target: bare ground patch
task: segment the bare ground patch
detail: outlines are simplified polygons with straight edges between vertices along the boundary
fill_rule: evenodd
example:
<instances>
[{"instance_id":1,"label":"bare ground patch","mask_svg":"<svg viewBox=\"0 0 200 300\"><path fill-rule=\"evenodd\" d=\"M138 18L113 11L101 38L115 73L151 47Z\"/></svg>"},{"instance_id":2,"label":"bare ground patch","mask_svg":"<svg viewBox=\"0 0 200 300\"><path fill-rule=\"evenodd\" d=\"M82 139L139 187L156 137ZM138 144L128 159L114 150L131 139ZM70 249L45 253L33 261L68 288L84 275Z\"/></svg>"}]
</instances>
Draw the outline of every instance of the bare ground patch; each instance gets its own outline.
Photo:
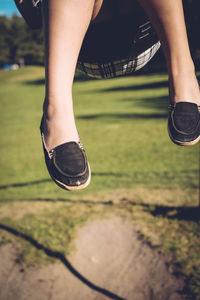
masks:
<instances>
[{"instance_id":1,"label":"bare ground patch","mask_svg":"<svg viewBox=\"0 0 200 300\"><path fill-rule=\"evenodd\" d=\"M87 223L79 229L75 243L76 245L76 252L67 258L57 257L57 263L44 267L32 267L22 271L20 264L16 263L17 254L11 245L6 245L1 248L0 263L0 284L1 288L0 295L0 300L38 300L67 300L65 299L74 300L120 299L135 300L152 299L173 300L186 299L182 294L184 287L184 282L183 278L177 278L173 273L173 268L169 266L166 258L155 249L153 249L140 240L132 225L118 217L113 217L103 220L94 220Z\"/></svg>"},{"instance_id":2,"label":"bare ground patch","mask_svg":"<svg viewBox=\"0 0 200 300\"><path fill-rule=\"evenodd\" d=\"M197 213L198 191L194 189L187 190L175 189L146 189L141 187L133 190L117 190L69 199L38 199L38 201L19 201L1 204L1 223L11 227L13 231L3 230L0 236L0 245L10 240L13 244L7 244L0 247L0 300L51 299L59 300L94 299L125 299L129 300L158 299L186 299L182 292L184 291L184 279L175 275L172 260L183 265L186 277L190 278L199 263L198 254L198 230ZM68 224L64 221L72 216L80 219L88 215L89 222L77 223L75 236L73 235L76 251L66 257L59 250L60 243L64 243L64 248L67 249L68 245L62 235L67 233ZM21 251L26 251L26 246L33 250L29 255L36 256L42 252L44 257L55 258L56 263L46 266L36 266L25 268L19 262L19 257L24 255ZM28 244L23 244L21 249L18 245L28 232ZM61 223L59 228L65 228L62 233L56 228L58 219ZM40 232L43 228L55 230L46 231L42 236ZM194 282L195 290L198 294L197 282ZM10 239L10 233L13 233L13 239ZM168 253L168 258L162 253ZM61 239L57 235L61 233Z\"/></svg>"}]
</instances>

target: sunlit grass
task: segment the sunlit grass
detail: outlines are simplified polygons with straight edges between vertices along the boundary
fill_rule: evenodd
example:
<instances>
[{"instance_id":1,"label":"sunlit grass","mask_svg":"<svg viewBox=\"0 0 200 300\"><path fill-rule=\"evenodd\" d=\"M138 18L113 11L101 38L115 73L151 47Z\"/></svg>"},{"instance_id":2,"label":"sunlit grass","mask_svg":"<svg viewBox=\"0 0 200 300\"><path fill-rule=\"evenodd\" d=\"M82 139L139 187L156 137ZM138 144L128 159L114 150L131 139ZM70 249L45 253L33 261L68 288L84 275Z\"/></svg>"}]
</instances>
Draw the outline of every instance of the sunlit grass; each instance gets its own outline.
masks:
<instances>
[{"instance_id":1,"label":"sunlit grass","mask_svg":"<svg viewBox=\"0 0 200 300\"><path fill-rule=\"evenodd\" d=\"M168 96L167 84L167 75L161 74L120 78L109 80L84 80L79 75L73 89L75 111L78 129L92 169L92 182L86 190L70 193L60 189L52 182L47 172L43 157L39 128L44 94L44 69L39 67L27 67L16 71L0 72L0 88L1 116L0 120L1 136L0 144L1 158L0 207L1 211L0 223L19 232L18 238L2 230L0 244L14 242L20 253L20 261L30 265L49 261L49 257L43 250L39 251L29 242L24 240L20 233L29 236L48 249L68 255L72 248L76 230L90 218L100 218L114 214L118 214L129 219L141 236L153 246L170 255L179 268L190 279L189 286L196 295L200 292L199 273L200 259L198 255L200 249L199 234L200 230L198 204L199 145L192 147L178 147L170 142L167 132Z\"/></svg>"},{"instance_id":2,"label":"sunlit grass","mask_svg":"<svg viewBox=\"0 0 200 300\"><path fill-rule=\"evenodd\" d=\"M1 169L4 176L1 176L2 194L2 199L25 199L30 197L50 197L54 199L61 197L73 197L78 194L83 196L87 193L116 188L133 188L138 185L147 186L148 188L177 187L198 187L198 146L186 148L176 146L170 142L167 132L167 109L168 105L167 76L163 75L142 76L105 80L79 81L75 83L73 91L74 97L74 106L79 133L84 144L93 173L92 182L87 190L73 194L69 194L57 188L49 179L44 162L39 129L44 93L44 84L43 69L32 67L13 72L8 72L0 75L2 79L0 92L1 106Z\"/></svg>"}]
</instances>

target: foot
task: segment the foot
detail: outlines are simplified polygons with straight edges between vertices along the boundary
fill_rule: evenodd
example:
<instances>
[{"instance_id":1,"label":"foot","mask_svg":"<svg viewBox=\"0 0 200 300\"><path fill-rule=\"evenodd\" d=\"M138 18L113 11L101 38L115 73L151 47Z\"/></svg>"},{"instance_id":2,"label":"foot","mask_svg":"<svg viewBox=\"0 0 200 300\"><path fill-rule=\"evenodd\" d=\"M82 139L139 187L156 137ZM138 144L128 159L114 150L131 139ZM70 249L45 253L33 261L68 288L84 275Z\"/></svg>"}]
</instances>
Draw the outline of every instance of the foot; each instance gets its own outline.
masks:
<instances>
[{"instance_id":1,"label":"foot","mask_svg":"<svg viewBox=\"0 0 200 300\"><path fill-rule=\"evenodd\" d=\"M168 129L169 135L171 139L175 144L183 146L187 146L196 144L200 139L200 91L199 84L196 78L195 73L193 68L191 68L191 71L181 72L176 76L173 74L170 79L170 99L171 103L168 121Z\"/></svg>"},{"instance_id":2,"label":"foot","mask_svg":"<svg viewBox=\"0 0 200 300\"><path fill-rule=\"evenodd\" d=\"M197 106L197 104L188 102L179 102L174 105L171 105L170 108L168 123L168 129L169 135L172 141L176 144L182 146L188 146L196 144L200 139L200 106Z\"/></svg>"},{"instance_id":3,"label":"foot","mask_svg":"<svg viewBox=\"0 0 200 300\"><path fill-rule=\"evenodd\" d=\"M170 76L169 85L169 89L171 105L179 102L187 102L194 103L200 106L200 88L194 70L190 71L188 71L180 72L179 71L177 75Z\"/></svg>"},{"instance_id":4,"label":"foot","mask_svg":"<svg viewBox=\"0 0 200 300\"><path fill-rule=\"evenodd\" d=\"M62 109L59 110L59 102L56 109L49 105L44 104L44 114L42 119L40 128L41 132L46 165L50 175L57 185L66 190L70 191L83 189L90 183L91 175L89 164L84 150L79 138L75 124L72 107L70 107L68 103L62 102Z\"/></svg>"}]
</instances>

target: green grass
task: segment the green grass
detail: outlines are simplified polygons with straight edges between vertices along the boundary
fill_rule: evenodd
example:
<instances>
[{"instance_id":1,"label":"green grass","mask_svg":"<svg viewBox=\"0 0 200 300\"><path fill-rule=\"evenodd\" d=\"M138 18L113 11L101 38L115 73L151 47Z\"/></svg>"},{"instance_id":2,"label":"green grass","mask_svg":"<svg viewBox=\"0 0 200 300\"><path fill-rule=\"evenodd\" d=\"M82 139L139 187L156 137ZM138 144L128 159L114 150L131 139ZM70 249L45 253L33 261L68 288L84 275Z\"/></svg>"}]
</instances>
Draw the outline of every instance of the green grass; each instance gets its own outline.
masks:
<instances>
[{"instance_id":1,"label":"green grass","mask_svg":"<svg viewBox=\"0 0 200 300\"><path fill-rule=\"evenodd\" d=\"M97 80L76 82L74 86L74 105L78 129L82 140L87 151L93 174L92 182L88 189L80 194L90 193L107 189L124 188L131 188L140 185L152 188L171 187L198 187L198 146L186 148L181 148L169 142L166 126L168 99L167 92L167 75L154 75L152 76L141 76L98 81ZM42 103L44 96L44 84L41 84L43 77L43 69L31 67L14 72L0 73L1 87L0 91L1 105L1 169L3 173L0 184L6 186L2 191L2 199L25 199L39 197L55 199L66 197L66 191L58 190L49 179L44 163L39 131ZM67 197L73 197L67 193Z\"/></svg>"},{"instance_id":2,"label":"green grass","mask_svg":"<svg viewBox=\"0 0 200 300\"><path fill-rule=\"evenodd\" d=\"M1 136L0 144L1 148L0 217L0 223L8 227L2 230L0 244L14 242L20 253L20 261L30 265L53 260L43 249L49 249L68 255L72 250L76 229L91 218L99 218L113 214L120 214L129 219L144 239L171 257L178 267L180 272L187 276L189 287L197 299L200 292L200 258L198 254L200 250L198 198L199 145L192 147L179 147L170 142L167 132L168 95L167 86L167 75L160 74L103 80L83 80L79 75L73 89L74 105L78 130L87 153L92 171L92 182L86 190L70 193L60 189L50 179L44 163L39 129L44 93L44 69L39 67L26 67L16 71L0 72L0 88L1 116L0 120ZM43 246L39 251L33 241L37 242ZM32 237L32 243L24 237ZM9 228L16 231L8 234Z\"/></svg>"}]
</instances>

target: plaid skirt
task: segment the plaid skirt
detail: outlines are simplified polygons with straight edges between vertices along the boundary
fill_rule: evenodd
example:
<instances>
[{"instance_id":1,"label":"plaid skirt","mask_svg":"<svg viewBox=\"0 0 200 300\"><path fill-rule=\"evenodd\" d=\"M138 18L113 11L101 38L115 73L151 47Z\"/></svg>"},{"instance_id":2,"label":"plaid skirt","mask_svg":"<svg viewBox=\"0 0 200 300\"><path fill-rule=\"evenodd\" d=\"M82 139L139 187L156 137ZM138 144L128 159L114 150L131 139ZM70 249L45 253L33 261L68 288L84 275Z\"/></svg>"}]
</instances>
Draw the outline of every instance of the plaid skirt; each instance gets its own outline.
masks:
<instances>
[{"instance_id":1,"label":"plaid skirt","mask_svg":"<svg viewBox=\"0 0 200 300\"><path fill-rule=\"evenodd\" d=\"M90 25L83 42L77 64L77 68L89 76L95 78L111 78L130 74L144 67L154 56L160 47L160 43L152 27L145 14L141 13L133 18L131 16L122 18L122 19L117 18L113 20L108 24ZM21 5L18 0L14 0L20 12L30 27L34 29L38 29L42 27L42 21L41 6L42 0L24 0Z\"/></svg>"},{"instance_id":2,"label":"plaid skirt","mask_svg":"<svg viewBox=\"0 0 200 300\"><path fill-rule=\"evenodd\" d=\"M160 47L160 43L158 40L158 42L154 44L149 48L140 54L136 55L134 53L133 55L126 58L103 63L93 62L91 63L78 61L77 66L78 69L82 71L89 76L95 78L99 79L106 78L111 78L126 75L128 75L140 69L146 65L153 57L156 53Z\"/></svg>"},{"instance_id":3,"label":"plaid skirt","mask_svg":"<svg viewBox=\"0 0 200 300\"><path fill-rule=\"evenodd\" d=\"M160 43L154 30L150 22L145 15L141 13L141 14L137 19L130 16L122 17L103 24L97 24L95 25L91 24L85 37L80 53L77 65L77 68L89 76L95 78L111 78L121 76L128 75L144 67L154 56L160 47Z\"/></svg>"}]
</instances>

